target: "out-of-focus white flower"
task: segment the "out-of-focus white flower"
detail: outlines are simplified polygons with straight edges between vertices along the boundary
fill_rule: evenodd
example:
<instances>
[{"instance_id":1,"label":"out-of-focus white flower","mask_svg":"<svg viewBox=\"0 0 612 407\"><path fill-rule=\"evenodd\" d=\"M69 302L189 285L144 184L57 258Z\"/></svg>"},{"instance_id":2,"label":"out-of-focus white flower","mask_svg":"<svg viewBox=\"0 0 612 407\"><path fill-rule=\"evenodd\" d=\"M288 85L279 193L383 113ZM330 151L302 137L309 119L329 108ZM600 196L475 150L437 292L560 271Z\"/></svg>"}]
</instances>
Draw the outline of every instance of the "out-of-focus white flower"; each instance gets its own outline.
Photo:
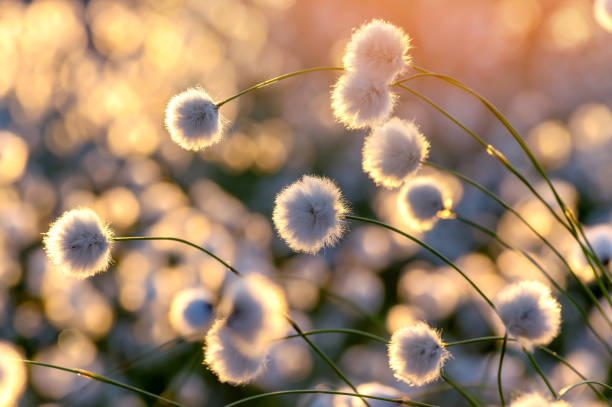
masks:
<instances>
[{"instance_id":1,"label":"out-of-focus white flower","mask_svg":"<svg viewBox=\"0 0 612 407\"><path fill-rule=\"evenodd\" d=\"M551 295L550 289L541 283L534 281L523 281L508 286L498 294L495 302L500 316L509 334L523 341L528 345L546 345L554 339L559 332L561 320L561 306Z\"/></svg>"},{"instance_id":2,"label":"out-of-focus white flower","mask_svg":"<svg viewBox=\"0 0 612 407\"><path fill-rule=\"evenodd\" d=\"M368 383L364 383L357 386L357 392L361 394L392 399L406 399L397 389L375 382L370 382ZM367 398L367 401L370 407L391 407L404 405L401 403L394 403L382 400L372 399ZM350 407L361 407L365 405L360 398L351 396L351 402Z\"/></svg>"},{"instance_id":3,"label":"out-of-focus white flower","mask_svg":"<svg viewBox=\"0 0 612 407\"><path fill-rule=\"evenodd\" d=\"M323 247L334 245L343 233L345 224L343 217L348 211L340 191L333 181L326 178L313 176L306 176L287 187L277 195L273 215L273 220L278 233L293 250L314 254Z\"/></svg>"},{"instance_id":4,"label":"out-of-focus white flower","mask_svg":"<svg viewBox=\"0 0 612 407\"><path fill-rule=\"evenodd\" d=\"M174 330L181 335L185 337L194 337L193 339L200 339L195 337L199 333L203 337L207 328L211 325L214 319L213 304L212 296L205 288L191 288L180 291L176 294L170 306L169 317L170 322Z\"/></svg>"},{"instance_id":5,"label":"out-of-focus white flower","mask_svg":"<svg viewBox=\"0 0 612 407\"><path fill-rule=\"evenodd\" d=\"M363 25L354 32L347 46L345 55L343 59L344 65L347 69L362 73L367 73L383 83L390 83L396 75L406 68L410 63L411 58L407 53L410 48L410 38L404 33L402 29L390 23L380 19L375 19Z\"/></svg>"},{"instance_id":6,"label":"out-of-focus white flower","mask_svg":"<svg viewBox=\"0 0 612 407\"><path fill-rule=\"evenodd\" d=\"M432 228L441 213L445 211L449 211L452 206L452 200L449 192L441 182L429 177L417 177L407 182L400 191L398 195L398 210L403 219L410 228L419 231L425 231Z\"/></svg>"},{"instance_id":7,"label":"out-of-focus white flower","mask_svg":"<svg viewBox=\"0 0 612 407\"><path fill-rule=\"evenodd\" d=\"M235 333L230 328L226 326L224 320L217 320L209 331L206 336L205 356L204 361L208 366L218 377L221 382L225 382L236 385L247 383L259 376L265 369L266 358L268 349L267 347L262 348L258 346L248 347L237 345L236 340L242 342L242 338L237 338Z\"/></svg>"},{"instance_id":8,"label":"out-of-focus white flower","mask_svg":"<svg viewBox=\"0 0 612 407\"><path fill-rule=\"evenodd\" d=\"M437 379L444 362L451 356L445 348L438 332L422 322L418 323L404 327L393 333L388 348L389 363L397 379L416 386L421 386Z\"/></svg>"},{"instance_id":9,"label":"out-of-focus white flower","mask_svg":"<svg viewBox=\"0 0 612 407\"><path fill-rule=\"evenodd\" d=\"M393 117L382 126L374 128L372 132L365 140L363 150L363 159L362 163L363 169L377 184L389 188L394 188L398 187L417 171L421 161L426 159L429 151L429 144L414 122Z\"/></svg>"},{"instance_id":10,"label":"out-of-focus white flower","mask_svg":"<svg viewBox=\"0 0 612 407\"><path fill-rule=\"evenodd\" d=\"M609 267L612 259L612 226L605 224L585 228L585 234L588 241L594 250L597 257L604 267ZM575 272L583 279L588 282L594 279L593 270L587 261L581 248L576 242L573 242L569 257L570 264Z\"/></svg>"},{"instance_id":11,"label":"out-of-focus white flower","mask_svg":"<svg viewBox=\"0 0 612 407\"><path fill-rule=\"evenodd\" d=\"M333 87L331 98L332 102L332 108L336 119L345 125L348 129L357 129L376 126L381 124L388 120L393 110L396 97L390 90L388 84L373 79L370 75L353 72L348 72L340 76L337 83Z\"/></svg>"},{"instance_id":12,"label":"out-of-focus white flower","mask_svg":"<svg viewBox=\"0 0 612 407\"><path fill-rule=\"evenodd\" d=\"M25 388L26 382L26 369L23 362L21 362L22 356L11 343L5 342L0 342L0 407L9 407L18 405L18 401Z\"/></svg>"},{"instance_id":13,"label":"out-of-focus white flower","mask_svg":"<svg viewBox=\"0 0 612 407\"><path fill-rule=\"evenodd\" d=\"M531 393L522 396L516 399L511 403L511 407L570 407L570 405L563 400L551 401L548 400L537 393Z\"/></svg>"},{"instance_id":14,"label":"out-of-focus white flower","mask_svg":"<svg viewBox=\"0 0 612 407\"><path fill-rule=\"evenodd\" d=\"M612 34L612 0L596 0L594 6L594 11L595 17L598 23L606 30Z\"/></svg>"},{"instance_id":15,"label":"out-of-focus white flower","mask_svg":"<svg viewBox=\"0 0 612 407\"><path fill-rule=\"evenodd\" d=\"M83 208L67 211L53 223L44 238L45 249L52 262L64 271L79 278L86 278L108 269L111 261L111 250L113 234L109 227L104 224L92 209Z\"/></svg>"},{"instance_id":16,"label":"out-of-focus white flower","mask_svg":"<svg viewBox=\"0 0 612 407\"><path fill-rule=\"evenodd\" d=\"M165 123L173 141L183 148L189 150L199 150L209 146L219 141L222 136L223 124L221 116L219 115L218 108L206 91L198 87L189 89L173 97L168 104L165 115Z\"/></svg>"}]
</instances>

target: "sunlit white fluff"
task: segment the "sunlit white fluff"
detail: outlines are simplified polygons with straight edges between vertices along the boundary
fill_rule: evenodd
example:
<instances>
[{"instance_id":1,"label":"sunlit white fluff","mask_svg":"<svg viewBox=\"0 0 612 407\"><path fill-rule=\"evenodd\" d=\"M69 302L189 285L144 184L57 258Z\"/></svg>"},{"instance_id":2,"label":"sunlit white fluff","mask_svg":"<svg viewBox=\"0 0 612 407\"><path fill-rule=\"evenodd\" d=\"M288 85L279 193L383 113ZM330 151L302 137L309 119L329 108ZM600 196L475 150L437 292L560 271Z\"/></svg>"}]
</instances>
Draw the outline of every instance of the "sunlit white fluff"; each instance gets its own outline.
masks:
<instances>
[{"instance_id":1,"label":"sunlit white fluff","mask_svg":"<svg viewBox=\"0 0 612 407\"><path fill-rule=\"evenodd\" d=\"M272 340L277 339L286 334L288 327L285 317L287 310L287 303L282 289L260 273L253 272L240 279L235 280L227 289L222 298L219 308L219 317L223 319L226 330L232 333L235 348L242 346L249 348L256 346L266 346Z\"/></svg>"},{"instance_id":2,"label":"sunlit white fluff","mask_svg":"<svg viewBox=\"0 0 612 407\"><path fill-rule=\"evenodd\" d=\"M612 226L604 224L585 228L585 234L588 241L594 250L597 257L604 267L610 267L612 258ZM573 270L584 280L588 282L594 279L594 275L593 270L587 261L581 247L577 243L573 242L572 249L569 254L569 260Z\"/></svg>"},{"instance_id":3,"label":"sunlit white fluff","mask_svg":"<svg viewBox=\"0 0 612 407\"><path fill-rule=\"evenodd\" d=\"M342 235L345 223L343 217L348 211L340 191L333 181L326 178L306 175L300 180L288 186L277 195L273 215L274 224L279 234L293 250L315 254L323 247L332 246Z\"/></svg>"},{"instance_id":4,"label":"sunlit white fluff","mask_svg":"<svg viewBox=\"0 0 612 407\"><path fill-rule=\"evenodd\" d=\"M181 335L185 337L192 337L195 339L203 337L207 328L211 325L214 319L213 304L213 299L211 294L205 288L191 288L180 291L176 294L171 304L169 314L169 320L174 330Z\"/></svg>"},{"instance_id":5,"label":"sunlit white fluff","mask_svg":"<svg viewBox=\"0 0 612 407\"><path fill-rule=\"evenodd\" d=\"M452 206L452 201L450 194L445 185L435 179L428 177L416 177L405 183L398 195L398 210L403 219L409 227L415 230L422 231L431 229L442 212L450 210Z\"/></svg>"},{"instance_id":6,"label":"sunlit white fluff","mask_svg":"<svg viewBox=\"0 0 612 407\"><path fill-rule=\"evenodd\" d=\"M367 383L361 384L357 387L357 392L361 394L392 399L407 399L406 397L402 397L402 395L399 391L392 387L386 386L377 382L371 382ZM372 399L367 398L367 401L370 407L391 407L404 405L401 403L395 403L382 400ZM364 403L360 398L351 396L351 402L350 407L363 407Z\"/></svg>"},{"instance_id":7,"label":"sunlit white fluff","mask_svg":"<svg viewBox=\"0 0 612 407\"><path fill-rule=\"evenodd\" d=\"M21 395L25 389L26 381L26 369L23 362L19 361L22 357L15 347L10 342L0 342L0 407L7 407L16 406Z\"/></svg>"},{"instance_id":8,"label":"sunlit white fluff","mask_svg":"<svg viewBox=\"0 0 612 407\"><path fill-rule=\"evenodd\" d=\"M268 347L253 346L249 347L241 346L242 338L238 338L231 328L227 327L224 320L217 320L207 334L205 342L205 353L204 362L218 377L221 382L225 382L236 385L245 384L256 378L265 370L265 366Z\"/></svg>"},{"instance_id":9,"label":"sunlit white fluff","mask_svg":"<svg viewBox=\"0 0 612 407\"><path fill-rule=\"evenodd\" d=\"M550 289L541 283L534 281L523 281L508 286L498 294L495 302L500 316L509 334L523 341L528 345L546 345L554 339L559 332L561 320L561 306L551 295Z\"/></svg>"},{"instance_id":10,"label":"sunlit white fluff","mask_svg":"<svg viewBox=\"0 0 612 407\"><path fill-rule=\"evenodd\" d=\"M173 141L185 149L190 150L199 150L209 146L219 141L222 136L223 124L221 116L219 115L218 108L206 91L198 87L189 89L173 97L166 108L165 123Z\"/></svg>"},{"instance_id":11,"label":"sunlit white fluff","mask_svg":"<svg viewBox=\"0 0 612 407\"><path fill-rule=\"evenodd\" d=\"M111 246L113 234L109 227L104 224L92 209L83 208L67 211L53 223L44 238L45 249L52 262L64 271L80 278L86 278L108 269L111 259Z\"/></svg>"},{"instance_id":12,"label":"sunlit white fluff","mask_svg":"<svg viewBox=\"0 0 612 407\"><path fill-rule=\"evenodd\" d=\"M410 62L410 57L407 53L410 48L410 38L398 27L381 19L375 19L363 25L354 32L347 46L345 55L343 59L344 66L350 70L369 74L384 83L390 83L396 75L406 68Z\"/></svg>"},{"instance_id":13,"label":"sunlit white fluff","mask_svg":"<svg viewBox=\"0 0 612 407\"><path fill-rule=\"evenodd\" d=\"M345 125L348 129L356 129L376 126L385 122L391 115L396 97L390 90L388 84L376 80L366 74L362 74L355 72L348 72L340 76L332 91L332 108L336 119Z\"/></svg>"},{"instance_id":14,"label":"sunlit white fluff","mask_svg":"<svg viewBox=\"0 0 612 407\"><path fill-rule=\"evenodd\" d=\"M414 122L393 117L383 125L375 128L365 140L363 151L363 159L362 163L363 169L377 184L389 188L399 187L403 183L418 170L421 161L426 159L429 149L429 144Z\"/></svg>"},{"instance_id":15,"label":"sunlit white fluff","mask_svg":"<svg viewBox=\"0 0 612 407\"><path fill-rule=\"evenodd\" d=\"M511 403L511 407L570 407L570 405L563 400L551 401L545 398L537 393L531 393L522 396L516 399Z\"/></svg>"},{"instance_id":16,"label":"sunlit white fluff","mask_svg":"<svg viewBox=\"0 0 612 407\"><path fill-rule=\"evenodd\" d=\"M612 0L595 0L594 9L594 14L596 19L600 26L612 34Z\"/></svg>"},{"instance_id":17,"label":"sunlit white fluff","mask_svg":"<svg viewBox=\"0 0 612 407\"><path fill-rule=\"evenodd\" d=\"M421 386L437 379L444 363L450 356L441 339L439 333L424 323L420 322L412 325L406 326L393 333L388 348L389 364L396 378L411 385Z\"/></svg>"}]
</instances>

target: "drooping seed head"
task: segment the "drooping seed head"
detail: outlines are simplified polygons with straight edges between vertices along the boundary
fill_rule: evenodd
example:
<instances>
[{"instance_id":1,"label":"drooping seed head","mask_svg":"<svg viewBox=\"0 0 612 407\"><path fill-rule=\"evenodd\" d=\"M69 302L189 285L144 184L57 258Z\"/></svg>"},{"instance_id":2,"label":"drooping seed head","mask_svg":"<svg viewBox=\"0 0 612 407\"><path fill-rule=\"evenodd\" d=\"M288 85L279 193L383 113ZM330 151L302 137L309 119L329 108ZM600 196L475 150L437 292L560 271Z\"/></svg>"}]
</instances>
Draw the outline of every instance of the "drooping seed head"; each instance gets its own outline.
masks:
<instances>
[{"instance_id":1,"label":"drooping seed head","mask_svg":"<svg viewBox=\"0 0 612 407\"><path fill-rule=\"evenodd\" d=\"M90 209L83 208L71 210L66 212L52 224L43 241L47 254L53 263L67 273L80 278L86 278L108 269L111 261L111 250L113 233L108 226L104 225L95 212Z\"/></svg>"},{"instance_id":2,"label":"drooping seed head","mask_svg":"<svg viewBox=\"0 0 612 407\"><path fill-rule=\"evenodd\" d=\"M203 337L207 328L211 325L214 320L213 303L212 295L205 288L189 288L181 291L176 294L171 304L169 314L169 318L171 325L176 332L185 337L191 337L199 334Z\"/></svg>"},{"instance_id":3,"label":"drooping seed head","mask_svg":"<svg viewBox=\"0 0 612 407\"><path fill-rule=\"evenodd\" d=\"M398 196L398 209L403 219L412 229L422 231L431 229L437 220L439 215L442 211L449 210L452 206L452 202L450 194L444 185L432 178L426 177L418 177L408 181L401 189Z\"/></svg>"},{"instance_id":4,"label":"drooping seed head","mask_svg":"<svg viewBox=\"0 0 612 407\"><path fill-rule=\"evenodd\" d=\"M306 175L300 180L287 187L276 196L273 218L276 229L283 240L294 250L313 254L317 252L323 247L333 246L343 233L345 222L343 217L348 211L340 191L333 181L326 178Z\"/></svg>"}]
</instances>

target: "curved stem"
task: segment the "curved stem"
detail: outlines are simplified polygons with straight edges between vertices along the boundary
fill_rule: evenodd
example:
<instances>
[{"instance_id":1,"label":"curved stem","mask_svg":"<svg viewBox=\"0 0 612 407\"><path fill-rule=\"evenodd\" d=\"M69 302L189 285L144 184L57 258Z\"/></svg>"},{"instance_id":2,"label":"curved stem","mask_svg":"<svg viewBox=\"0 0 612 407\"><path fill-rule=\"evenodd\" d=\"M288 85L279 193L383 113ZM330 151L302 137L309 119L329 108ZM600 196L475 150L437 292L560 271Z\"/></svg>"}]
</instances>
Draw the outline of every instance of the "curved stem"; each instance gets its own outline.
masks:
<instances>
[{"instance_id":1,"label":"curved stem","mask_svg":"<svg viewBox=\"0 0 612 407\"><path fill-rule=\"evenodd\" d=\"M479 403L463 389L460 385L455 382L449 377L443 373L439 374L444 381L445 381L456 390L468 401L471 406L476 407L480 407L480 403Z\"/></svg>"},{"instance_id":2,"label":"curved stem","mask_svg":"<svg viewBox=\"0 0 612 407\"><path fill-rule=\"evenodd\" d=\"M523 351L526 355L534 368L544 382L554 398L557 399L559 398L557 394L554 389L537 363L529 351L523 346L522 347Z\"/></svg>"},{"instance_id":3,"label":"curved stem","mask_svg":"<svg viewBox=\"0 0 612 407\"><path fill-rule=\"evenodd\" d=\"M275 77L259 83L246 89L231 96L220 102L216 103L217 108L219 108L226 103L235 99L245 94L249 93L253 91L269 85L283 80L289 78L313 72L324 71L342 71L346 69L343 67L314 67L316 68L311 68L297 71Z\"/></svg>"},{"instance_id":4,"label":"curved stem","mask_svg":"<svg viewBox=\"0 0 612 407\"><path fill-rule=\"evenodd\" d=\"M31 360L20 360L23 362L30 365L39 366L65 371L76 375L85 377L104 383L109 384L149 397L156 399L163 403L177 407L183 407L183 405L163 397L138 388L109 378L104 376L98 375L83 369L73 369L55 365Z\"/></svg>"},{"instance_id":5,"label":"curved stem","mask_svg":"<svg viewBox=\"0 0 612 407\"><path fill-rule=\"evenodd\" d=\"M584 380L586 381L581 381L574 384L566 387L562 389L559 393L561 397L571 390L579 386L586 384L596 384L610 391L612 391L612 386L597 381L589 380Z\"/></svg>"},{"instance_id":6,"label":"curved stem","mask_svg":"<svg viewBox=\"0 0 612 407\"><path fill-rule=\"evenodd\" d=\"M443 345L446 347L450 347L458 345L469 344L483 342L502 340L504 339L504 337L498 336L488 336L484 337L480 337L463 340L446 343Z\"/></svg>"},{"instance_id":7,"label":"curved stem","mask_svg":"<svg viewBox=\"0 0 612 407\"><path fill-rule=\"evenodd\" d=\"M223 265L236 275L241 276L240 272L234 268L226 262L208 250L200 246L186 240L180 238L170 237L113 237L112 240L115 241L128 241L157 240L174 241L182 243L188 245L201 251L212 257Z\"/></svg>"},{"instance_id":8,"label":"curved stem","mask_svg":"<svg viewBox=\"0 0 612 407\"><path fill-rule=\"evenodd\" d=\"M384 344L388 344L388 340L384 338L364 331L353 329L338 328L336 329L324 329L314 330L302 332L302 335L298 334L293 335L289 335L278 339L279 340L289 339L303 336L331 333L336 333L351 334L361 336Z\"/></svg>"},{"instance_id":9,"label":"curved stem","mask_svg":"<svg viewBox=\"0 0 612 407\"><path fill-rule=\"evenodd\" d=\"M438 406L402 399L394 399L363 394L338 391L318 390L309 390L288 390L271 392L254 395L225 405L224 407L234 407L247 402L263 398L282 395L295 394L322 394L341 395L371 399L385 401L404 405L420 407L436 407Z\"/></svg>"},{"instance_id":10,"label":"curved stem","mask_svg":"<svg viewBox=\"0 0 612 407\"><path fill-rule=\"evenodd\" d=\"M503 393L502 380L502 367L505 354L508 336L506 332L503 338L502 346L500 354L500 358L498 367L497 378L497 382L498 392L500 397L501 407L505 407L505 401Z\"/></svg>"},{"instance_id":11,"label":"curved stem","mask_svg":"<svg viewBox=\"0 0 612 407\"><path fill-rule=\"evenodd\" d=\"M392 226L376 220L352 215L345 215L345 218L348 219L372 224L380 226L399 234L411 240L432 253L433 254L460 274L477 292L497 314L496 306L493 303L478 287L471 279L452 262L439 252L415 237Z\"/></svg>"}]
</instances>

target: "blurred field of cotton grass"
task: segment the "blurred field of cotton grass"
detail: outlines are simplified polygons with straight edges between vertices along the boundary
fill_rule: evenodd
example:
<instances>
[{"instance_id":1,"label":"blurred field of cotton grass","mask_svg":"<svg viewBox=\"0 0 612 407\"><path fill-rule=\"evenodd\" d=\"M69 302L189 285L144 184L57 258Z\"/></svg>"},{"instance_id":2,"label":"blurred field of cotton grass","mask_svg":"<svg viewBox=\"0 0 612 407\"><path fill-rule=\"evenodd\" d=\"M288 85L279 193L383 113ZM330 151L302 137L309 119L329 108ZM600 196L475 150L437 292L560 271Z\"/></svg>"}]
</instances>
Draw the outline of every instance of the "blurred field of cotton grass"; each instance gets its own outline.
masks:
<instances>
[{"instance_id":1,"label":"blurred field of cotton grass","mask_svg":"<svg viewBox=\"0 0 612 407\"><path fill-rule=\"evenodd\" d=\"M417 1L413 4L274 0L189 1L33 0L0 3L0 52L7 64L0 75L0 335L0 406L149 406L394 406L612 406L612 181L612 0Z\"/></svg>"}]
</instances>

